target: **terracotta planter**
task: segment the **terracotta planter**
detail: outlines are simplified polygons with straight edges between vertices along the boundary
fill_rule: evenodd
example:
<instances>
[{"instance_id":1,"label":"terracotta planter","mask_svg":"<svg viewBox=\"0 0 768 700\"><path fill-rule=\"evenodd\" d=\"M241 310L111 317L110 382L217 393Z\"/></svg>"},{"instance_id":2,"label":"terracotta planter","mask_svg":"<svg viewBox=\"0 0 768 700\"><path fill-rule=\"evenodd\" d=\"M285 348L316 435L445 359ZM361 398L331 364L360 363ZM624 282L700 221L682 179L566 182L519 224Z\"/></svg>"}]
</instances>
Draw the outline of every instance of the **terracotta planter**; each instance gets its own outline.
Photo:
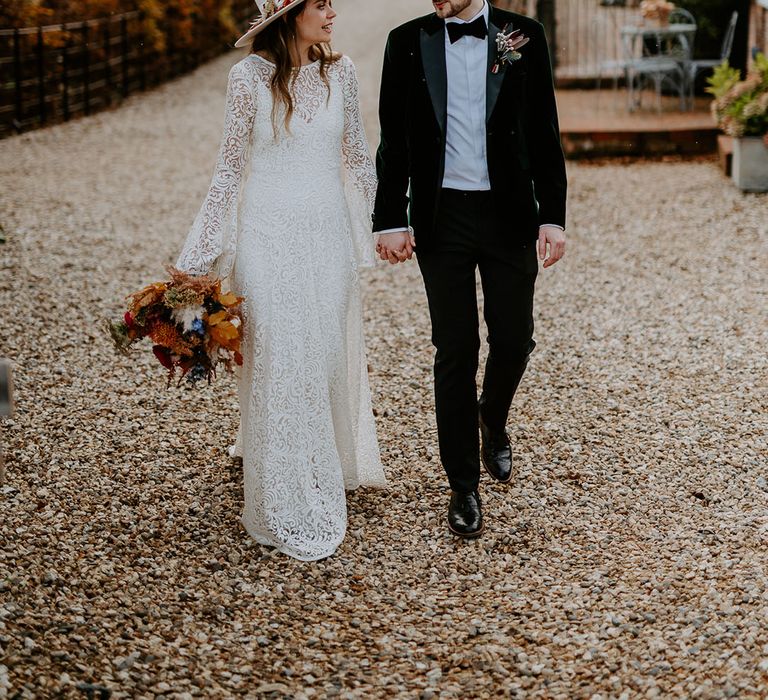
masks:
<instances>
[{"instance_id":1,"label":"terracotta planter","mask_svg":"<svg viewBox=\"0 0 768 700\"><path fill-rule=\"evenodd\" d=\"M768 192L768 148L761 137L747 137L743 138L734 138L733 143L732 177L737 187L744 191L753 192Z\"/></svg>"}]
</instances>

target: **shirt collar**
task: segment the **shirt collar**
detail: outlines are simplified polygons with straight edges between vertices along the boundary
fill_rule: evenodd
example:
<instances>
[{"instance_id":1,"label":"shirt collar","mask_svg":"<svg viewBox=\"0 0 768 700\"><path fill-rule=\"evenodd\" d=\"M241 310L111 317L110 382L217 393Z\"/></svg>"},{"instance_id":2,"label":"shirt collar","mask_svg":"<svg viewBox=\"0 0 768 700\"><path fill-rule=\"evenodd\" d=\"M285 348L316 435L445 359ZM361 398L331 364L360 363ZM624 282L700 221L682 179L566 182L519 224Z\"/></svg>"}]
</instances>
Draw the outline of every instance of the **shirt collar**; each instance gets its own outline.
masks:
<instances>
[{"instance_id":1,"label":"shirt collar","mask_svg":"<svg viewBox=\"0 0 768 700\"><path fill-rule=\"evenodd\" d=\"M487 0L485 0L483 6L482 10L473 17L468 20L463 20L459 18L455 17L448 18L444 21L447 23L453 22L456 23L469 23L477 19L482 16L486 19L486 27L489 22L489 6Z\"/></svg>"}]
</instances>

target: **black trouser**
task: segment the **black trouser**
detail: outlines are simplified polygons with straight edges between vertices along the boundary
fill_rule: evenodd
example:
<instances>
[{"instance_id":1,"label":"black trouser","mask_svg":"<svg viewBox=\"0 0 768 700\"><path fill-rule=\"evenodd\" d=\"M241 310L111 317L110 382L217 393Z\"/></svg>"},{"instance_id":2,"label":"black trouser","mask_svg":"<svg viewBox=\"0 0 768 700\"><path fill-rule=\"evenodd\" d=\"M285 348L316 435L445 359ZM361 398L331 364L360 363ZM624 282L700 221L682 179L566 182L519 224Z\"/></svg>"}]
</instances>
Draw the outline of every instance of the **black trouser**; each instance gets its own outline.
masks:
<instances>
[{"instance_id":1,"label":"black trouser","mask_svg":"<svg viewBox=\"0 0 768 700\"><path fill-rule=\"evenodd\" d=\"M465 192L443 189L434 240L416 253L426 289L432 325L432 341L436 349L434 372L436 412L441 460L453 490L470 492L478 487L480 471L478 421L478 409L485 424L494 431L504 430L512 400L535 344L533 340L533 296L538 267L535 241L523 245L510 243L509 235L504 235L504 222L499 222L494 214L490 192ZM475 274L477 267L480 273L484 299L484 315L488 330L489 355L486 365L481 397L478 403L476 379L480 343ZM513 206L506 227L515 226Z\"/></svg>"}]
</instances>

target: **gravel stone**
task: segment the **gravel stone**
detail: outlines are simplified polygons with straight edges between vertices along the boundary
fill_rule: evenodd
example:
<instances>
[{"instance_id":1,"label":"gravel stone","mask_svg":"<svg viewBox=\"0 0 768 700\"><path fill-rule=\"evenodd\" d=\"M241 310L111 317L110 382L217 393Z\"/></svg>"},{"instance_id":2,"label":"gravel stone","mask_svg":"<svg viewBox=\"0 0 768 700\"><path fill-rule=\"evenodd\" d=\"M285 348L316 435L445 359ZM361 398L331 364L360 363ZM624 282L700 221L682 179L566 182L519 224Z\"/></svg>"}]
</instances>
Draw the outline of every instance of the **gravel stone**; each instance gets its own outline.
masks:
<instances>
[{"instance_id":1,"label":"gravel stone","mask_svg":"<svg viewBox=\"0 0 768 700\"><path fill-rule=\"evenodd\" d=\"M515 475L508 486L481 481L488 530L478 541L457 541L444 524L448 493L437 450L431 379L432 353L427 305L417 265L381 266L363 274L370 374L383 460L392 486L386 491L363 489L348 495L349 533L335 557L315 563L296 562L253 543L240 526L242 467L225 454L237 428L235 383L228 376L201 390L165 389L165 376L148 350L129 359L114 356L101 321L121 313L124 295L163 275L163 264L173 262L209 183L221 127L226 75L234 53L113 110L0 142L0 309L0 354L14 361L18 413L2 425L7 472L0 498L0 698L82 697L85 687L109 689L112 698L192 697L483 698L761 698L768 684L767 476L768 196L741 194L723 177L714 161L570 164L569 248L565 259L538 279L535 352L508 423L515 454ZM370 139L375 139L377 78L387 28L417 13L411 0L390 0L385 7L339 2L338 45L357 61Z\"/></svg>"}]
</instances>

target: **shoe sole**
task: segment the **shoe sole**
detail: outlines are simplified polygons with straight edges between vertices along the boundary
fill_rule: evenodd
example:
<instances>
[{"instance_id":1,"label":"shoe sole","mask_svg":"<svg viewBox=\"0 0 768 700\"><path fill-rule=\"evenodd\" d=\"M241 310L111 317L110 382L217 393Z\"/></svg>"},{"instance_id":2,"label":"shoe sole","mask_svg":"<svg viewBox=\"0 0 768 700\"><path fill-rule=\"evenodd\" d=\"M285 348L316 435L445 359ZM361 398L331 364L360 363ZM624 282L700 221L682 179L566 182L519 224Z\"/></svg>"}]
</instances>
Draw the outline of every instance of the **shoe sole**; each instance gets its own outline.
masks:
<instances>
[{"instance_id":1,"label":"shoe sole","mask_svg":"<svg viewBox=\"0 0 768 700\"><path fill-rule=\"evenodd\" d=\"M448 522L448 527L451 533L455 535L464 539L473 539L478 537L482 535L485 530L485 523L483 523L482 527L477 531L473 533L464 533L454 530Z\"/></svg>"},{"instance_id":2,"label":"shoe sole","mask_svg":"<svg viewBox=\"0 0 768 700\"><path fill-rule=\"evenodd\" d=\"M498 478L492 473L487 464L485 459L481 452L481 461L485 470L494 481L504 484L508 483L512 480L513 476L513 472L511 470L509 477L504 480Z\"/></svg>"}]
</instances>

